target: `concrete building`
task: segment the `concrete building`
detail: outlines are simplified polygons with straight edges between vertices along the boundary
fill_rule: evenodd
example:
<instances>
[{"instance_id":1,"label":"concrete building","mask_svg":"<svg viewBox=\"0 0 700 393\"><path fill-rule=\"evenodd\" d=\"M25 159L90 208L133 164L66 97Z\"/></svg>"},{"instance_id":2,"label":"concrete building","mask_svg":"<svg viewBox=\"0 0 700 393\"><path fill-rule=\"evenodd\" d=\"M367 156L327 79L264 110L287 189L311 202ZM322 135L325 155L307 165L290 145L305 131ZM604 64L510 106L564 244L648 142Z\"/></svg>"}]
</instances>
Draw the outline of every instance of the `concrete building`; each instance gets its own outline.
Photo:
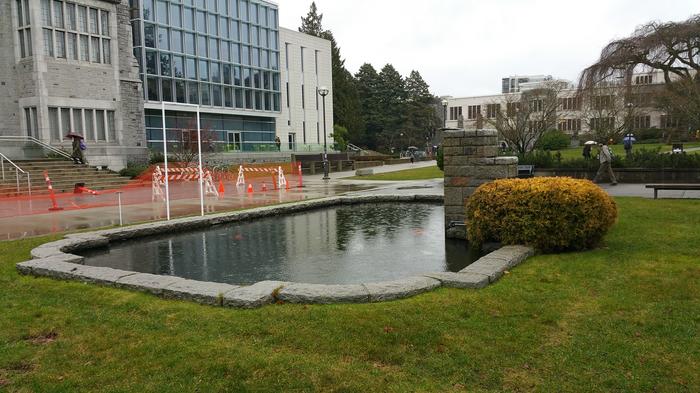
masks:
<instances>
[{"instance_id":1,"label":"concrete building","mask_svg":"<svg viewBox=\"0 0 700 393\"><path fill-rule=\"evenodd\" d=\"M478 129L487 126L489 121L494 121L499 113L511 113L510 106L517 104L522 94L535 88L557 85L557 93L556 123L552 127L575 136L591 132L590 126L600 122L610 121L621 125L631 115L630 130L671 129L678 126L677 122L654 107L651 97L653 91L664 83L662 75L657 72L637 74L633 76L631 87L624 87L617 81L601 87L597 95L600 99L601 108L596 108L595 97L584 100L571 82L546 76L530 77L525 78L513 77L503 79L503 90L506 90L506 80L511 91L499 94L464 97L442 97L448 102L446 128ZM607 99L611 107L616 105L616 109L606 108L602 100Z\"/></svg>"},{"instance_id":2,"label":"concrete building","mask_svg":"<svg viewBox=\"0 0 700 393\"><path fill-rule=\"evenodd\" d=\"M278 27L278 4L260 0L108 0L10 0L0 4L0 48L11 55L0 58L0 136L36 138L31 144L43 143L65 148L71 143L62 137L69 131L85 135L89 163L119 169L128 162L146 160L149 150L162 149L163 105L169 147L183 149L189 144L196 144L196 111L198 106L207 151L218 152L229 160L269 157L279 160L287 160L292 152L321 152L323 143L323 113L317 93L318 86L327 86L330 90L326 100L327 141L331 146L333 121L330 41ZM276 137L282 142L278 149Z\"/></svg>"},{"instance_id":3,"label":"concrete building","mask_svg":"<svg viewBox=\"0 0 700 393\"><path fill-rule=\"evenodd\" d=\"M117 0L89 0L74 2L43 0L13 0L0 2L0 73L0 136L31 137L50 145L68 147L71 143L63 138L70 131L84 135L90 150L90 161L97 165L122 166L128 160L138 160L146 155L142 93L137 64L131 52L131 29L128 3ZM0 140L1 145L10 148L14 146L11 142Z\"/></svg>"}]
</instances>

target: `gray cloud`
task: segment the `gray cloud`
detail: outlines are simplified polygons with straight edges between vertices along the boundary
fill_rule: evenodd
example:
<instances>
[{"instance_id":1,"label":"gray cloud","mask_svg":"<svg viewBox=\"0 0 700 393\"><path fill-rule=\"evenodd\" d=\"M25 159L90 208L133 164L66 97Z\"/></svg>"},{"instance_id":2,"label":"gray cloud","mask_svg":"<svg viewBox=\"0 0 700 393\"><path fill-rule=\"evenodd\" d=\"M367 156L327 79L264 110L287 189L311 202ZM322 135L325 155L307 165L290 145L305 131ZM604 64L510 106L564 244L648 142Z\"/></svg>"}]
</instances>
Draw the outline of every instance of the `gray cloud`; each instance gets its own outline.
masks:
<instances>
[{"instance_id":1,"label":"gray cloud","mask_svg":"<svg viewBox=\"0 0 700 393\"><path fill-rule=\"evenodd\" d=\"M354 73L363 62L370 62L378 69L390 62L405 76L414 68L421 72L435 94L461 96L499 93L501 77L517 74L544 74L574 80L585 66L596 60L602 47L611 40L629 35L638 26L651 20L682 20L699 11L696 0L668 0L663 2L647 0L594 0L576 1L554 0L493 0L487 1L465 0L319 0L315 2L324 16L324 27L333 31L349 70ZM311 0L279 0L280 24L284 27L295 29L300 26L300 17L307 14Z\"/></svg>"}]
</instances>

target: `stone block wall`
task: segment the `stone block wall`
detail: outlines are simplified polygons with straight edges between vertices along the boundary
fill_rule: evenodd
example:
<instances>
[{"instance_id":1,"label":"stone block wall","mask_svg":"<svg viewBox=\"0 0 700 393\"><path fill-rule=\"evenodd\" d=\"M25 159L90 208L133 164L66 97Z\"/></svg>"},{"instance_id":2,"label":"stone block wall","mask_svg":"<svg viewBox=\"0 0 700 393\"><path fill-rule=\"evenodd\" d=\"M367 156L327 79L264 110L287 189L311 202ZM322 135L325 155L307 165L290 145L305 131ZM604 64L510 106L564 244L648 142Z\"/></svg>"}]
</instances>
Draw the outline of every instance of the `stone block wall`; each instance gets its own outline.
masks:
<instances>
[{"instance_id":1,"label":"stone block wall","mask_svg":"<svg viewBox=\"0 0 700 393\"><path fill-rule=\"evenodd\" d=\"M500 157L496 130L457 130L455 131L446 131L443 136L444 172L444 195L446 236L450 238L457 238L466 239L466 232L464 224L466 218L465 211L466 202L473 192L482 184L501 178L508 178L517 176L517 157Z\"/></svg>"}]
</instances>

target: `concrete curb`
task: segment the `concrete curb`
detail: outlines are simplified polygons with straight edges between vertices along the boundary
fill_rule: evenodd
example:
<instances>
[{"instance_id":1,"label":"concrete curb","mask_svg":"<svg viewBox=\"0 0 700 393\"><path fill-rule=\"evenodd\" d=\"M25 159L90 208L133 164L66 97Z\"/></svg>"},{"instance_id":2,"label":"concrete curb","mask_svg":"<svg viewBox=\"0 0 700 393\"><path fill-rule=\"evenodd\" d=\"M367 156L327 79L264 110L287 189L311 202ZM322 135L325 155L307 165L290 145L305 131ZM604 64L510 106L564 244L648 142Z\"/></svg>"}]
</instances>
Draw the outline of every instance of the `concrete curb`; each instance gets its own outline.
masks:
<instances>
[{"instance_id":1,"label":"concrete curb","mask_svg":"<svg viewBox=\"0 0 700 393\"><path fill-rule=\"evenodd\" d=\"M534 253L533 249L523 246L505 246L484 256L458 273L446 272L436 272L391 281L346 285L333 285L264 281L248 286L242 286L127 271L103 267L83 266L83 258L70 252L106 246L110 243L157 234L179 232L265 217L306 211L334 206L366 203L407 202L440 203L444 200L442 195L364 195L360 196L341 196L274 206L268 206L245 211L214 214L202 217L191 217L92 232L66 235L66 238L39 246L31 251L32 260L19 263L15 266L21 274L92 283L145 292L166 298L187 300L210 305L244 308L253 308L276 302L315 304L379 302L406 298L441 287L466 288L482 288L496 281L508 270L518 265Z\"/></svg>"}]
</instances>

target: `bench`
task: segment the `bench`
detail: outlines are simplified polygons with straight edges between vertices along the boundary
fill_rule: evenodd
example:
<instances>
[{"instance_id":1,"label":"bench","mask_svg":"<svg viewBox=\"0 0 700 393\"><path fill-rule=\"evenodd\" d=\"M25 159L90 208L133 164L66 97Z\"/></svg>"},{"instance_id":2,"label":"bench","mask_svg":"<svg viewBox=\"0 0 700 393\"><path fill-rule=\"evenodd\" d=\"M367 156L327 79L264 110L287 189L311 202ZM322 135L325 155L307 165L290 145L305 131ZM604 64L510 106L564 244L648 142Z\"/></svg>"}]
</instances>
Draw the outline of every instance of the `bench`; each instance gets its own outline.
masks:
<instances>
[{"instance_id":1,"label":"bench","mask_svg":"<svg viewBox=\"0 0 700 393\"><path fill-rule=\"evenodd\" d=\"M517 173L518 171L517 177L520 178L530 178L534 177L534 166L532 165L518 165L517 168Z\"/></svg>"},{"instance_id":2,"label":"bench","mask_svg":"<svg viewBox=\"0 0 700 393\"><path fill-rule=\"evenodd\" d=\"M698 184L650 184L646 185L646 188L650 188L654 190L654 199L657 199L658 195L658 190L700 190L700 183Z\"/></svg>"}]
</instances>

